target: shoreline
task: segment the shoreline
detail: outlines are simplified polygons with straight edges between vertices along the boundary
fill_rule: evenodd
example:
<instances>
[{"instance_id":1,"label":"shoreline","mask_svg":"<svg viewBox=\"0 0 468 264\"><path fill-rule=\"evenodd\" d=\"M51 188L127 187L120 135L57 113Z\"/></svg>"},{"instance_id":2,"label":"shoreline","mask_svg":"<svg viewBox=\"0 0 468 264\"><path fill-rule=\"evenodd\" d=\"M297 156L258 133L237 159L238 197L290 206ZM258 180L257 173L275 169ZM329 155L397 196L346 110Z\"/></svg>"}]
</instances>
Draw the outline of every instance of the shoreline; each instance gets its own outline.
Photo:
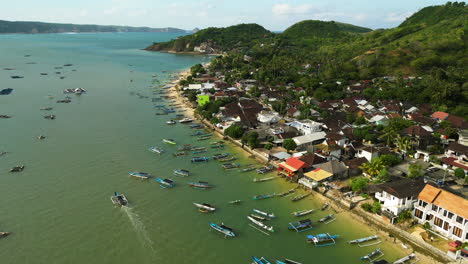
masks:
<instances>
[{"instance_id":1,"label":"shoreline","mask_svg":"<svg viewBox=\"0 0 468 264\"><path fill-rule=\"evenodd\" d=\"M383 227L383 223L377 223L359 213L353 209L346 208L344 204L315 190L314 191L314 199L329 203L332 210L338 214L345 214L345 217L352 219L357 222L366 226L371 230L378 234L385 242L392 238L395 246L399 246L397 250L399 250L406 255L414 252L421 263L435 264L448 263L450 262L442 260L448 258L424 249L424 246L419 245L415 242L409 240L394 232L389 228ZM213 125L206 120L202 119L195 114L195 109L191 107L190 103L182 95L179 85L179 81L186 78L190 73L190 69L186 69L186 70L179 72L176 79L170 82L171 86L169 96L175 96L176 102L184 106L186 116L195 120L199 121L202 125L216 136L228 141L234 145L233 147L238 148L239 152L245 154L246 158L253 159L262 165L268 164L269 163L276 166L276 164L271 163L254 150L250 150L247 146L242 147L239 142L223 134ZM423 241L420 242L428 244Z\"/></svg>"}]
</instances>

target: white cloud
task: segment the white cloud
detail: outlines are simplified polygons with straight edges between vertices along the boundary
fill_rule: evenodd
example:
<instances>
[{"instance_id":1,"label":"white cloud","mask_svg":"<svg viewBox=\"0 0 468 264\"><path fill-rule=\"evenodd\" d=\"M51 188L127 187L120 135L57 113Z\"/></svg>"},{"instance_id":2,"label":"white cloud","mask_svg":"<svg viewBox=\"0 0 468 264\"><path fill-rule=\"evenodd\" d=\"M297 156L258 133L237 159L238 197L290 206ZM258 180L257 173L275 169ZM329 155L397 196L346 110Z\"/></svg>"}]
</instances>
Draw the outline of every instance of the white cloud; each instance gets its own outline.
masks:
<instances>
[{"instance_id":1,"label":"white cloud","mask_svg":"<svg viewBox=\"0 0 468 264\"><path fill-rule=\"evenodd\" d=\"M281 15L285 16L289 15L306 14L310 13L312 10L313 6L309 4L306 4L294 6L287 4L276 4L272 7L272 11L274 15Z\"/></svg>"}]
</instances>

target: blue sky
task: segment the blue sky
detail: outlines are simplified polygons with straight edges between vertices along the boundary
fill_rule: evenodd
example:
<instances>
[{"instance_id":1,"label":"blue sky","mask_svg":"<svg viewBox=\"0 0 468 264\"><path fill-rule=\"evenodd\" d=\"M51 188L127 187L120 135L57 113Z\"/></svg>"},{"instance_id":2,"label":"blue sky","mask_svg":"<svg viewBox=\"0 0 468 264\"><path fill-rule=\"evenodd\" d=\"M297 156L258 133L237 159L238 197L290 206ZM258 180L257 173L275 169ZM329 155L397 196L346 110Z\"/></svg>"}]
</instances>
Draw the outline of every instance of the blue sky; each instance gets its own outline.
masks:
<instances>
[{"instance_id":1,"label":"blue sky","mask_svg":"<svg viewBox=\"0 0 468 264\"><path fill-rule=\"evenodd\" d=\"M427 0L394 0L390 1L378 0L307 0L202 0L196 1L188 0L63 0L0 0L0 20L42 21L47 22L114 25L146 26L155 27L176 27L185 29L204 28L211 26L227 26L242 23L257 23L270 30L283 30L296 22L307 19L333 20L373 28L387 28L396 26L413 13L426 6L443 4L447 1Z\"/></svg>"}]
</instances>

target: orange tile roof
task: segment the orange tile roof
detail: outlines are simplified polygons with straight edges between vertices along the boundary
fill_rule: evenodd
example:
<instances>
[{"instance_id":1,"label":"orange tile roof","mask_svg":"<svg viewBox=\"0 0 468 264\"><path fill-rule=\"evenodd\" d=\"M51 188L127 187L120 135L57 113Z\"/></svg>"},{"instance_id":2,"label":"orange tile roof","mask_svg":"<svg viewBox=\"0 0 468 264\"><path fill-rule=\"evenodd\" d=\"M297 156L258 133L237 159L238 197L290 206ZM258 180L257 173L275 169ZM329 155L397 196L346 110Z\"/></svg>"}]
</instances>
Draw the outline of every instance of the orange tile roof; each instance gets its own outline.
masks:
<instances>
[{"instance_id":1,"label":"orange tile roof","mask_svg":"<svg viewBox=\"0 0 468 264\"><path fill-rule=\"evenodd\" d=\"M435 112L430 116L433 118L440 120L445 120L449 115L448 113L442 112Z\"/></svg>"},{"instance_id":2,"label":"orange tile roof","mask_svg":"<svg viewBox=\"0 0 468 264\"><path fill-rule=\"evenodd\" d=\"M302 161L297 158L293 157L289 158L284 161L290 166L298 170L305 167L306 166L305 162Z\"/></svg>"},{"instance_id":3,"label":"orange tile roof","mask_svg":"<svg viewBox=\"0 0 468 264\"><path fill-rule=\"evenodd\" d=\"M418 199L422 200L428 203L434 204L446 210L464 218L468 220L468 200L444 190L438 188L428 184L424 188L418 196Z\"/></svg>"}]
</instances>

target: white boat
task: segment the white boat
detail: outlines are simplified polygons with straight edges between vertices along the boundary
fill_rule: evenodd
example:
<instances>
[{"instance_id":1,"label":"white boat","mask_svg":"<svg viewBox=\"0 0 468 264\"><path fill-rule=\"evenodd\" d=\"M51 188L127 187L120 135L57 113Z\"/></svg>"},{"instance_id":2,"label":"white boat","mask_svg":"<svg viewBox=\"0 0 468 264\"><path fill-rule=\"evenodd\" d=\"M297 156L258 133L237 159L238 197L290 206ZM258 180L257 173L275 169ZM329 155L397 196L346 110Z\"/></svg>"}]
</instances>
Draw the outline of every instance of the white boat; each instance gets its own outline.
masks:
<instances>
[{"instance_id":1,"label":"white boat","mask_svg":"<svg viewBox=\"0 0 468 264\"><path fill-rule=\"evenodd\" d=\"M265 216L271 218L275 218L275 215L272 213L269 214L269 213L264 212L257 209L253 209L253 213L254 212L263 216Z\"/></svg>"},{"instance_id":2,"label":"white boat","mask_svg":"<svg viewBox=\"0 0 468 264\"><path fill-rule=\"evenodd\" d=\"M111 201L116 205L122 206L126 206L128 203L128 201L124 194L119 194L116 192L115 191L113 196L111 196Z\"/></svg>"},{"instance_id":3,"label":"white boat","mask_svg":"<svg viewBox=\"0 0 468 264\"><path fill-rule=\"evenodd\" d=\"M217 209L216 208L209 204L205 203L194 203L196 202L192 203L202 211L205 212L213 212Z\"/></svg>"},{"instance_id":4,"label":"white boat","mask_svg":"<svg viewBox=\"0 0 468 264\"><path fill-rule=\"evenodd\" d=\"M274 230L273 226L268 226L266 225L262 222L253 218L254 217L248 216L247 217L251 222L260 227L270 232L274 232Z\"/></svg>"},{"instance_id":5,"label":"white boat","mask_svg":"<svg viewBox=\"0 0 468 264\"><path fill-rule=\"evenodd\" d=\"M167 123L165 124L172 125L176 124L176 121L172 120L170 120L165 122Z\"/></svg>"},{"instance_id":6,"label":"white boat","mask_svg":"<svg viewBox=\"0 0 468 264\"><path fill-rule=\"evenodd\" d=\"M156 147L150 147L148 150L151 152L159 154L161 154L165 151L163 149Z\"/></svg>"},{"instance_id":7,"label":"white boat","mask_svg":"<svg viewBox=\"0 0 468 264\"><path fill-rule=\"evenodd\" d=\"M179 123L189 123L193 122L193 119L189 118L185 118L181 120L180 119Z\"/></svg>"}]
</instances>

